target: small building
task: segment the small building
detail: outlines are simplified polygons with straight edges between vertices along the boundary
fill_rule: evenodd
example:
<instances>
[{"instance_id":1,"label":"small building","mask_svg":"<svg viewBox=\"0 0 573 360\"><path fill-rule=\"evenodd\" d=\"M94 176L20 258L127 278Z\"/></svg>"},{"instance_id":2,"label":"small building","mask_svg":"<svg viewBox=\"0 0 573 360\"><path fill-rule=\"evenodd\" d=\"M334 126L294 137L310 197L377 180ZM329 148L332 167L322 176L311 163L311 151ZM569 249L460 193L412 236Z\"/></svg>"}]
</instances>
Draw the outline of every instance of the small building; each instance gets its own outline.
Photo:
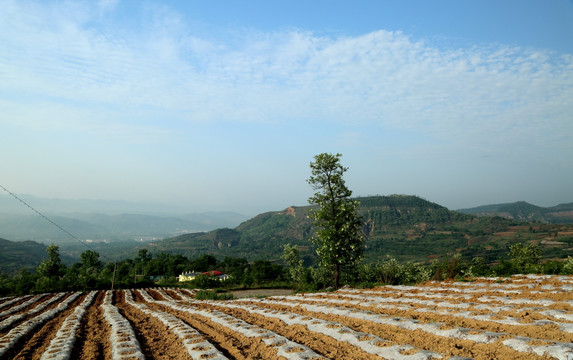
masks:
<instances>
[{"instance_id":1,"label":"small building","mask_svg":"<svg viewBox=\"0 0 573 360\"><path fill-rule=\"evenodd\" d=\"M193 271L188 271L190 272L185 272L178 276L178 281L180 282L191 281L195 279L197 275L199 275L201 274Z\"/></svg>"},{"instance_id":2,"label":"small building","mask_svg":"<svg viewBox=\"0 0 573 360\"><path fill-rule=\"evenodd\" d=\"M230 275L226 274L219 274L221 275L217 275L217 277L219 281L223 281L229 279L230 277Z\"/></svg>"},{"instance_id":3,"label":"small building","mask_svg":"<svg viewBox=\"0 0 573 360\"><path fill-rule=\"evenodd\" d=\"M222 272L218 271L214 270L216 271L209 271L201 273L195 272L193 271L189 272L185 272L178 276L178 281L180 282L191 281L195 279L198 275L203 275L213 277L215 277L220 281L226 280L231 276L227 274L223 274Z\"/></svg>"}]
</instances>

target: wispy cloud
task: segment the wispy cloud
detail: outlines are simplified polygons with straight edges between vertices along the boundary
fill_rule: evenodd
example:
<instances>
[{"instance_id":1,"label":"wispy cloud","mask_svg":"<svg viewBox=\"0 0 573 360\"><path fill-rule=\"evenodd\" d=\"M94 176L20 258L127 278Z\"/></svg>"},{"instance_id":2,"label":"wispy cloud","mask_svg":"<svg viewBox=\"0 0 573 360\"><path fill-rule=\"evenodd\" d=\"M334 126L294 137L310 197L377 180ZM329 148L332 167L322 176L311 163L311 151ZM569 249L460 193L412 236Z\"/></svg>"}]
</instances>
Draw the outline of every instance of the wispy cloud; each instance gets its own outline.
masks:
<instances>
[{"instance_id":1,"label":"wispy cloud","mask_svg":"<svg viewBox=\"0 0 573 360\"><path fill-rule=\"evenodd\" d=\"M239 31L228 38L205 38L191 32L183 19L166 7L157 7L134 15L142 25L137 31L111 26L102 13L112 14L117 7L116 1L101 1L95 5L80 5L70 2L40 4L4 1L0 21L0 92L6 106L10 105L15 113L21 107L28 107L29 118L51 123L57 120L32 115L34 111L46 111L39 103L51 102L70 109L57 121L81 122L94 107L107 107L108 117L100 124L114 129L119 121L126 127L139 125L121 120L148 109L161 112L165 117L194 122L270 122L327 121L416 130L445 141L487 140L489 144L511 141L516 143L542 133L544 142L564 141L563 134L573 134L573 55L557 56L543 50L518 48L501 45L460 49L442 49L399 32L379 31L354 37L320 36L301 30L266 33Z\"/></svg>"}]
</instances>

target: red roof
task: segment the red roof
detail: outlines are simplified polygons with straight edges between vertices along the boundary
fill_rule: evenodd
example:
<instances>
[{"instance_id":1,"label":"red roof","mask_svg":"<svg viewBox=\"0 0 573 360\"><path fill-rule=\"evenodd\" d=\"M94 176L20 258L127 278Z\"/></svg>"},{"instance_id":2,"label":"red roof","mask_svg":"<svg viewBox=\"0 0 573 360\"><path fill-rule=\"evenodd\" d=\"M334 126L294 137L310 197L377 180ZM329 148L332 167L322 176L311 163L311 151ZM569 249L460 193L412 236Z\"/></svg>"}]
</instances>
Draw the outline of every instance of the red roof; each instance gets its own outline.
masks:
<instances>
[{"instance_id":1,"label":"red roof","mask_svg":"<svg viewBox=\"0 0 573 360\"><path fill-rule=\"evenodd\" d=\"M218 271L209 271L201 273L204 275L215 276L222 275L222 272Z\"/></svg>"}]
</instances>

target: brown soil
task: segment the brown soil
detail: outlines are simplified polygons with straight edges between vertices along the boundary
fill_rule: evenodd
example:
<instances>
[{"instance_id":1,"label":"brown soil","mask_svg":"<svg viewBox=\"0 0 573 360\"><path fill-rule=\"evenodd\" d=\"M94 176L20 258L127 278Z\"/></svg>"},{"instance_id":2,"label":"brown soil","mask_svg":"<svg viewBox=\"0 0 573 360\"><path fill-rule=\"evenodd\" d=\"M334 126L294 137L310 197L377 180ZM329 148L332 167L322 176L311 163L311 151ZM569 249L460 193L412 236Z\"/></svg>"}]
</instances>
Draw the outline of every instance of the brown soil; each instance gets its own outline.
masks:
<instances>
[{"instance_id":1,"label":"brown soil","mask_svg":"<svg viewBox=\"0 0 573 360\"><path fill-rule=\"evenodd\" d=\"M364 334L363 339L380 336L379 346L411 345L416 349L404 351L404 355L423 350L437 352L446 358L456 356L478 359L546 359L551 357L515 350L503 344L503 340L527 337L523 344L527 346L550 346L556 343L573 343L573 334L562 329L556 324L535 325L535 321L553 321L569 327L573 322L544 314L544 310L560 310L569 317L573 312L573 293L564 287L573 285L573 277L525 278L514 277L500 280L479 280L474 283L430 282L417 288L383 287L349 293L344 291L292 297L284 299L280 296L291 295L291 290L244 291L235 293L235 297L272 296L262 300L257 298L226 301L189 301L188 297L192 292L180 289L163 289L169 298L164 297L158 289L146 291L153 299L167 303L147 302L137 292L133 293L135 302L145 303L149 308L168 312L199 331L202 337L231 359L279 359L277 349L264 343L263 338L251 337L214 321L202 314L192 313L173 308L165 304L178 304L202 311L217 311L282 336L295 343L302 344L328 359L377 359L374 355L367 353L351 344L309 329L301 324L290 325L279 319L251 312L243 308L234 308L226 304L255 305L259 308L282 311L329 321L334 321ZM147 359L190 359L181 339L158 319L124 302L124 291L115 291L114 304L130 323ZM78 332L71 358L83 360L111 360L110 326L104 319L101 306L105 292L100 291L87 309ZM83 294L66 309L22 338L4 357L12 359L40 359L63 321L85 299ZM378 316L393 319L401 318L416 321L420 325L438 324L440 330L463 328L470 329L469 334L477 335L492 331L500 335L494 342L484 343L447 337L419 329L405 329L398 323L386 325L375 322ZM492 315L492 319L504 320L509 316L520 325L502 324L485 319L476 320L466 316L453 316L466 310L475 315ZM351 310L370 316L365 319L355 318L353 314L344 315L339 309ZM349 294L362 296L362 304L356 305ZM498 306L512 306L494 313L487 309ZM449 306L464 303L473 303L469 307L458 309ZM520 299L537 301L533 304L511 302ZM323 305L316 309L304 309L305 304ZM65 297L46 307L45 311L58 305ZM482 292L463 291L465 289L487 289ZM398 302L380 301L389 298L402 299ZM3 310L19 305L23 300L7 306ZM512 285L506 289L520 293L503 292L505 285ZM3 317L25 313L25 309ZM425 301L425 303L411 303L410 299ZM54 295L49 295L38 301L45 301ZM338 303L327 302L334 299L342 301ZM543 305L542 300L554 301ZM466 299L459 295L471 295ZM39 302L26 308L34 308ZM14 324L23 323L23 318ZM439 314L434 311L449 312ZM339 325L331 325L335 330ZM481 308L476 305L488 305Z\"/></svg>"},{"instance_id":2,"label":"brown soil","mask_svg":"<svg viewBox=\"0 0 573 360\"><path fill-rule=\"evenodd\" d=\"M12 358L20 360L29 359L40 359L50 342L55 336L61 324L70 313L73 312L74 307L81 303L85 296L81 296L75 300L68 309L58 313L55 317L43 324L36 327L35 330L26 336L20 342L22 346L14 346L18 350L14 353ZM45 308L47 310L56 307L58 303L57 302ZM65 296L62 300L66 298Z\"/></svg>"},{"instance_id":3,"label":"brown soil","mask_svg":"<svg viewBox=\"0 0 573 360\"><path fill-rule=\"evenodd\" d=\"M101 307L105 293L101 290L96 296L92 304L88 307L81 324L72 354L71 359L86 360L96 360L111 359L111 345L109 340L110 334L110 325L105 321Z\"/></svg>"},{"instance_id":4,"label":"brown soil","mask_svg":"<svg viewBox=\"0 0 573 360\"><path fill-rule=\"evenodd\" d=\"M142 351L146 358L170 360L187 360L191 359L181 340L160 321L153 317L149 316L124 302L124 292L116 292L116 306L120 309L120 313L131 323L141 347Z\"/></svg>"}]
</instances>

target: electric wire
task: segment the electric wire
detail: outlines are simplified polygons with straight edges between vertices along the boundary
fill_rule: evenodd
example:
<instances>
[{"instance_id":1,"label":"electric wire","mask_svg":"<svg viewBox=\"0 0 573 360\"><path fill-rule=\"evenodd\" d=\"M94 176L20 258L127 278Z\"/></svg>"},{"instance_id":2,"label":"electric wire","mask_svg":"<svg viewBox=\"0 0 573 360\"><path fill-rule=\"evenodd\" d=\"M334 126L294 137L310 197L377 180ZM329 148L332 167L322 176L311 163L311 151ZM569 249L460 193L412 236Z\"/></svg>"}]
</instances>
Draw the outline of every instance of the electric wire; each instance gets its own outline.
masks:
<instances>
[{"instance_id":1,"label":"electric wire","mask_svg":"<svg viewBox=\"0 0 573 360\"><path fill-rule=\"evenodd\" d=\"M79 242L83 245L90 250L95 252L99 254L94 248L90 247L87 243L83 241L65 229L39 211L37 210L15 194L0 184L0 188L1 188L20 202L50 223L63 232L73 239ZM102 254L100 255L104 258L110 262L114 261L106 256Z\"/></svg>"}]
</instances>

